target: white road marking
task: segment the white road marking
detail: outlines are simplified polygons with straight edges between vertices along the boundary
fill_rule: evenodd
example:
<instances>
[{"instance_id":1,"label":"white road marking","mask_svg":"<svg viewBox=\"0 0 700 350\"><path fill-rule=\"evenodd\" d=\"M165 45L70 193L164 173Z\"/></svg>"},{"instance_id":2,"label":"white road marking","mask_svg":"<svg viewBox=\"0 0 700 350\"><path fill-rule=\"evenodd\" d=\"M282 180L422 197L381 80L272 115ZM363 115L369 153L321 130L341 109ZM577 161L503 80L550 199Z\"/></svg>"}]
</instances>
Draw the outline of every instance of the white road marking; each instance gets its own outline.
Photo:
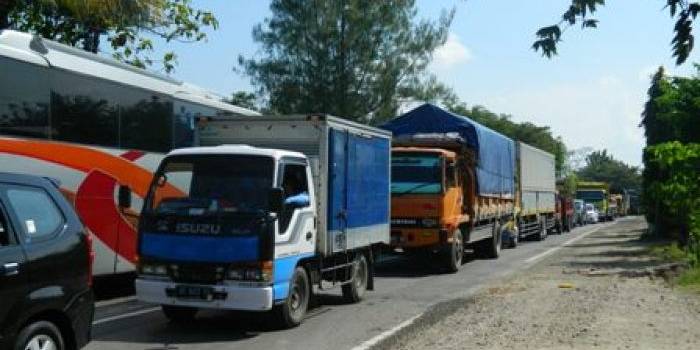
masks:
<instances>
[{"instance_id":1,"label":"white road marking","mask_svg":"<svg viewBox=\"0 0 700 350\"><path fill-rule=\"evenodd\" d=\"M598 231L607 226L600 226L592 230L581 234L567 241L561 245L551 248L548 250L537 255L531 257L525 260L525 263L531 263L536 261L557 251L562 248L570 245L581 239L582 239L591 234Z\"/></svg>"},{"instance_id":2,"label":"white road marking","mask_svg":"<svg viewBox=\"0 0 700 350\"><path fill-rule=\"evenodd\" d=\"M367 350L374 346L383 340L395 334L399 331L405 328L411 324L422 315L422 313L412 317L392 328L370 339L351 349L352 350Z\"/></svg>"},{"instance_id":3,"label":"white road marking","mask_svg":"<svg viewBox=\"0 0 700 350\"><path fill-rule=\"evenodd\" d=\"M118 298L102 301L99 301L95 303L96 308L97 307L102 307L109 306L117 304L130 302L136 300L136 296L130 296L126 297Z\"/></svg>"},{"instance_id":4,"label":"white road marking","mask_svg":"<svg viewBox=\"0 0 700 350\"><path fill-rule=\"evenodd\" d=\"M128 318L137 316L158 311L162 308L159 307L151 307L153 308L144 309L136 311L103 318L95 321L91 324L94 326L110 322Z\"/></svg>"}]
</instances>

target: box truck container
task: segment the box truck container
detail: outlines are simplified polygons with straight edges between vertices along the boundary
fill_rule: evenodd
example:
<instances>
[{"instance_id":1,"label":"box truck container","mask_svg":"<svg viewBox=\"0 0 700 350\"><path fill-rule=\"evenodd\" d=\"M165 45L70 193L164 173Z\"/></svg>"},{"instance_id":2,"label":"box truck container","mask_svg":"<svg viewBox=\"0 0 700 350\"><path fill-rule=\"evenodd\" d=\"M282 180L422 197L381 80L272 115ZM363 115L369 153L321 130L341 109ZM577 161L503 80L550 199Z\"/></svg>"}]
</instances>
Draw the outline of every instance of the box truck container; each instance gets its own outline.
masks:
<instances>
[{"instance_id":1,"label":"box truck container","mask_svg":"<svg viewBox=\"0 0 700 350\"><path fill-rule=\"evenodd\" d=\"M171 151L162 161L146 198L139 228L139 266L136 287L137 298L162 305L166 316L175 321L191 320L199 308L259 311L275 310L284 326L294 326L300 323L306 312L313 286L324 289L340 286L346 300L352 303L361 299L366 290L373 288L373 268L376 255L381 245L389 243L390 169L391 133L341 119L322 115L220 119L206 118L198 121L197 141L202 146Z\"/></svg>"},{"instance_id":2,"label":"box truck container","mask_svg":"<svg viewBox=\"0 0 700 350\"><path fill-rule=\"evenodd\" d=\"M461 264L465 245L473 246L477 253L490 258L498 257L501 247L503 232L513 225L515 146L512 140L465 117L453 114L431 104L425 104L383 125L382 128L392 131L394 136L392 156L392 213L391 246L398 250L439 260L451 272L457 271Z\"/></svg>"},{"instance_id":3,"label":"box truck container","mask_svg":"<svg viewBox=\"0 0 700 350\"><path fill-rule=\"evenodd\" d=\"M555 157L549 153L518 141L517 146L518 179L517 204L517 220L519 231L519 238L533 236L539 240L545 239L548 232L554 230L556 223L555 213L556 209Z\"/></svg>"}]
</instances>

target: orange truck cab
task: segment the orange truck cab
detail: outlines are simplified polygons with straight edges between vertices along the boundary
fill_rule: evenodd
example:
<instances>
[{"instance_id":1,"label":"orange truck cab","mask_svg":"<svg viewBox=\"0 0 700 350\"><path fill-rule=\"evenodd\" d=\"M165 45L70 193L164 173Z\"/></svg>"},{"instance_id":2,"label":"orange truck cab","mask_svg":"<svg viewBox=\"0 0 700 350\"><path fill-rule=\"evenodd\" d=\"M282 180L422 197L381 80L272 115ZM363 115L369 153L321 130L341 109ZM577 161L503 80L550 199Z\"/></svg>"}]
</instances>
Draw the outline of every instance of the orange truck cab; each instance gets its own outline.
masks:
<instances>
[{"instance_id":1,"label":"orange truck cab","mask_svg":"<svg viewBox=\"0 0 700 350\"><path fill-rule=\"evenodd\" d=\"M463 215L461 205L463 197L462 183L464 179L458 179L456 172L457 157L455 152L438 148L394 147L392 151L392 198L391 202L392 232L391 242L393 246L407 250L430 247L439 248L450 240L449 233L468 220L468 215Z\"/></svg>"}]
</instances>

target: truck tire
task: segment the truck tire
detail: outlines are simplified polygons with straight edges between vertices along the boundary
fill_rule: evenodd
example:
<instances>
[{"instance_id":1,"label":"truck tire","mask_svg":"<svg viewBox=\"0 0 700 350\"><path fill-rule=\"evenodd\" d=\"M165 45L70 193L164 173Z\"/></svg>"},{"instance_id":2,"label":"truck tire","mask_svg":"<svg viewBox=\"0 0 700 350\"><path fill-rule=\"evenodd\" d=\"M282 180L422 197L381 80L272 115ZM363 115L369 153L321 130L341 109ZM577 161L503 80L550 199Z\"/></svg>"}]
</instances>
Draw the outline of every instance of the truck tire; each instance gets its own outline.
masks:
<instances>
[{"instance_id":1,"label":"truck tire","mask_svg":"<svg viewBox=\"0 0 700 350\"><path fill-rule=\"evenodd\" d=\"M478 254L484 258L491 259L496 259L500 256L501 246L502 227L497 221L493 223L492 234L491 238L478 243L477 250L478 250Z\"/></svg>"},{"instance_id":2,"label":"truck tire","mask_svg":"<svg viewBox=\"0 0 700 350\"><path fill-rule=\"evenodd\" d=\"M514 232L511 236L511 238L508 245L509 248L513 249L517 247L519 243L519 233L516 228L516 232Z\"/></svg>"},{"instance_id":3,"label":"truck tire","mask_svg":"<svg viewBox=\"0 0 700 350\"><path fill-rule=\"evenodd\" d=\"M358 254L356 258L352 273L353 273L352 282L342 285L342 289L343 299L348 303L357 303L363 298L366 291L369 277L369 271L370 271L367 260L364 254Z\"/></svg>"},{"instance_id":4,"label":"truck tire","mask_svg":"<svg viewBox=\"0 0 700 350\"><path fill-rule=\"evenodd\" d=\"M162 310L164 314L168 320L174 323L185 323L193 321L199 309L188 307L177 306L167 305L162 305Z\"/></svg>"},{"instance_id":5,"label":"truck tire","mask_svg":"<svg viewBox=\"0 0 700 350\"><path fill-rule=\"evenodd\" d=\"M462 264L464 253L464 240L460 229L456 229L453 234L453 241L451 245L446 249L444 253L445 267L449 273L456 273L460 268Z\"/></svg>"},{"instance_id":6,"label":"truck tire","mask_svg":"<svg viewBox=\"0 0 700 350\"><path fill-rule=\"evenodd\" d=\"M46 321L39 321L30 324L20 331L16 339L14 346L14 350L39 349L48 349L65 350L66 346L60 331L53 323Z\"/></svg>"},{"instance_id":7,"label":"truck tire","mask_svg":"<svg viewBox=\"0 0 700 350\"><path fill-rule=\"evenodd\" d=\"M543 241L546 239L547 235L547 231L545 222L544 220L540 222L539 227L539 232L536 237L536 240L539 241Z\"/></svg>"},{"instance_id":8,"label":"truck tire","mask_svg":"<svg viewBox=\"0 0 700 350\"><path fill-rule=\"evenodd\" d=\"M307 312L311 293L311 287L308 275L305 269L301 267L296 267L291 280L288 296L283 304L276 306L278 316L281 327L286 329L298 326L303 320Z\"/></svg>"}]
</instances>

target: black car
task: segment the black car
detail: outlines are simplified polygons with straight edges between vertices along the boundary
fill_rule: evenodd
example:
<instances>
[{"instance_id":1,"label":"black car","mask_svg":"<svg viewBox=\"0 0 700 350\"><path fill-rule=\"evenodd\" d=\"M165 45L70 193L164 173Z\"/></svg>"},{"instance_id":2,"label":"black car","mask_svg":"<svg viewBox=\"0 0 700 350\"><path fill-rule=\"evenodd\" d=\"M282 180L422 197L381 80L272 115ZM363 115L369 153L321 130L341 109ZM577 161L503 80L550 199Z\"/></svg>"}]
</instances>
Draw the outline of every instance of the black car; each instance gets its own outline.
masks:
<instances>
[{"instance_id":1,"label":"black car","mask_svg":"<svg viewBox=\"0 0 700 350\"><path fill-rule=\"evenodd\" d=\"M60 192L56 183L47 179L24 175L0 173L0 349L79 349L86 345L90 338L94 307L91 270L94 257L91 238L72 208Z\"/></svg>"}]
</instances>

